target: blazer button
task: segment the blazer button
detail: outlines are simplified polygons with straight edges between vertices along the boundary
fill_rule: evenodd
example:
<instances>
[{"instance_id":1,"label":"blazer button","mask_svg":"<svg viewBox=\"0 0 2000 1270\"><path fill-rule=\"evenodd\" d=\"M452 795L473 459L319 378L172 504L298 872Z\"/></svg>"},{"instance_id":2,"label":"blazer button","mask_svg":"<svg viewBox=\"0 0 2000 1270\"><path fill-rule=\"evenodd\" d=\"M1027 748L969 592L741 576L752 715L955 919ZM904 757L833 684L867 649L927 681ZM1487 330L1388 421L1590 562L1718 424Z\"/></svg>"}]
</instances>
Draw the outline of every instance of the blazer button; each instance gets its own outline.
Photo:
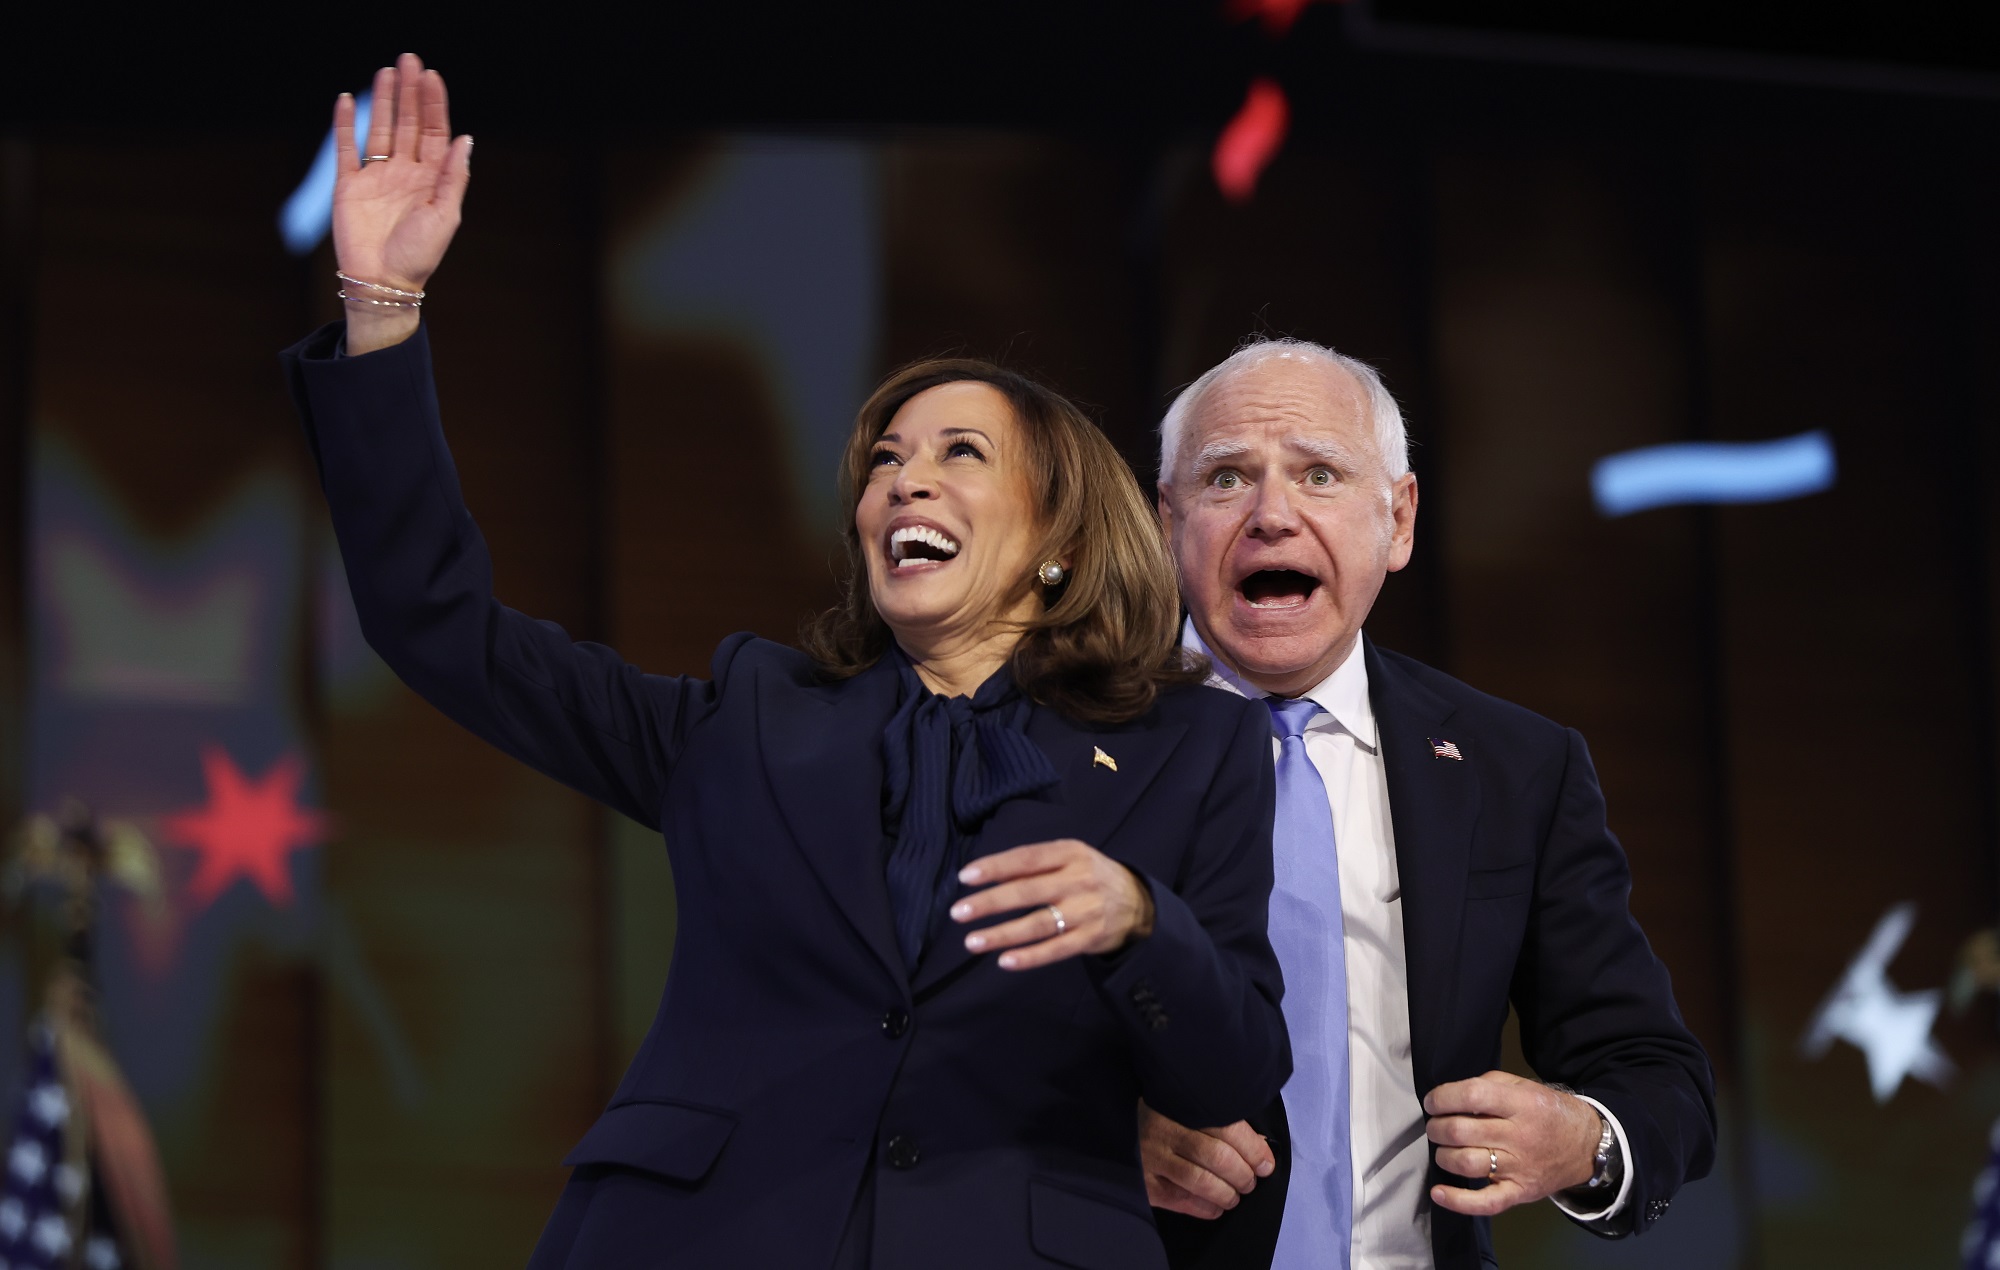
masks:
<instances>
[{"instance_id":1,"label":"blazer button","mask_svg":"<svg viewBox=\"0 0 2000 1270\"><path fill-rule=\"evenodd\" d=\"M904 1011L892 1009L884 1014L881 1019L881 1029L886 1038L893 1040L900 1039L909 1030L910 1016Z\"/></svg>"},{"instance_id":2,"label":"blazer button","mask_svg":"<svg viewBox=\"0 0 2000 1270\"><path fill-rule=\"evenodd\" d=\"M920 1160L920 1151L915 1141L908 1136L899 1134L891 1137L887 1143L886 1157L891 1167L900 1170L908 1170L914 1168Z\"/></svg>"}]
</instances>

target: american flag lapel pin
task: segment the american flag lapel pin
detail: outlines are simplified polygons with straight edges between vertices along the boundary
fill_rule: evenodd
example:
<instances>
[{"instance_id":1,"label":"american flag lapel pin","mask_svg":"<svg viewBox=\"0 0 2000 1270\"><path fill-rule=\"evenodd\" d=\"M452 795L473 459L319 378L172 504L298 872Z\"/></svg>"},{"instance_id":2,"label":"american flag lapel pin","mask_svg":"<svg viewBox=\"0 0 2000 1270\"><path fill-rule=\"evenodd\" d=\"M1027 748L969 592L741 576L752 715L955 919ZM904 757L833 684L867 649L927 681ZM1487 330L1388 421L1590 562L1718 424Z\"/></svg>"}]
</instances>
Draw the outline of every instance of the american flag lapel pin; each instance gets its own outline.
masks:
<instances>
[{"instance_id":1,"label":"american flag lapel pin","mask_svg":"<svg viewBox=\"0 0 2000 1270\"><path fill-rule=\"evenodd\" d=\"M1433 737L1426 738L1432 749L1435 757L1457 761L1463 761L1464 756L1459 748L1451 741Z\"/></svg>"},{"instance_id":2,"label":"american flag lapel pin","mask_svg":"<svg viewBox=\"0 0 2000 1270\"><path fill-rule=\"evenodd\" d=\"M1101 748L1094 746L1093 766L1103 766L1115 773L1118 769L1116 760Z\"/></svg>"}]
</instances>

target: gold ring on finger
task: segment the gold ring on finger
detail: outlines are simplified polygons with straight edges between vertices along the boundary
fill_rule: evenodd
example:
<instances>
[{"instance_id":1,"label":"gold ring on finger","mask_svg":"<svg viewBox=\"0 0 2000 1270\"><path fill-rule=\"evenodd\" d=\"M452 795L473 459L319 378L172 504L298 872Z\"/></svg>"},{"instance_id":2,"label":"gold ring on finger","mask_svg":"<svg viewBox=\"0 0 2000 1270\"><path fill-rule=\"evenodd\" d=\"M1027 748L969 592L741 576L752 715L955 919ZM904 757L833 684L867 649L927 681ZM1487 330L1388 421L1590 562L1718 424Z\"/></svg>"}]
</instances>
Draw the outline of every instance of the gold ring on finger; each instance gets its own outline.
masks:
<instances>
[{"instance_id":1,"label":"gold ring on finger","mask_svg":"<svg viewBox=\"0 0 2000 1270\"><path fill-rule=\"evenodd\" d=\"M1051 904L1047 906L1048 910L1055 922L1055 933L1058 937L1066 932L1068 924L1060 909Z\"/></svg>"},{"instance_id":2,"label":"gold ring on finger","mask_svg":"<svg viewBox=\"0 0 2000 1270\"><path fill-rule=\"evenodd\" d=\"M363 167L372 162L381 162L390 160L392 156L388 155L367 155L362 157L360 162Z\"/></svg>"},{"instance_id":3,"label":"gold ring on finger","mask_svg":"<svg viewBox=\"0 0 2000 1270\"><path fill-rule=\"evenodd\" d=\"M1498 1160L1497 1151L1488 1147L1490 1163L1488 1177L1489 1182L1497 1180Z\"/></svg>"}]
</instances>

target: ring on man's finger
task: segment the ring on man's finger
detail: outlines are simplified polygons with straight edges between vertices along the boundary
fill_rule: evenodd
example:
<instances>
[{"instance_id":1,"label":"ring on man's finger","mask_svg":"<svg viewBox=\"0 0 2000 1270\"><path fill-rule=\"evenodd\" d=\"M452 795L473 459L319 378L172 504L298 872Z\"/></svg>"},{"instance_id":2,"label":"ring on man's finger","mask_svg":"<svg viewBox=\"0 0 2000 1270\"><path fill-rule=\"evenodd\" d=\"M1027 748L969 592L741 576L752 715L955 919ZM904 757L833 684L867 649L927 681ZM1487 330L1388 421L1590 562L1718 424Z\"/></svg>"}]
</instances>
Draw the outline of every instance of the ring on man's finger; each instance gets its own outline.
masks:
<instances>
[{"instance_id":1,"label":"ring on man's finger","mask_svg":"<svg viewBox=\"0 0 2000 1270\"><path fill-rule=\"evenodd\" d=\"M372 162L384 162L390 160L392 156L386 155L366 155L361 158L360 163L363 167Z\"/></svg>"},{"instance_id":2,"label":"ring on man's finger","mask_svg":"<svg viewBox=\"0 0 2000 1270\"><path fill-rule=\"evenodd\" d=\"M1488 1176L1489 1182L1497 1180L1498 1160L1497 1151L1490 1148L1488 1150L1490 1161Z\"/></svg>"},{"instance_id":3,"label":"ring on man's finger","mask_svg":"<svg viewBox=\"0 0 2000 1270\"><path fill-rule=\"evenodd\" d=\"M1066 932L1068 925L1067 921L1060 909L1054 905L1047 905L1048 910L1055 922L1055 933L1058 937Z\"/></svg>"}]
</instances>

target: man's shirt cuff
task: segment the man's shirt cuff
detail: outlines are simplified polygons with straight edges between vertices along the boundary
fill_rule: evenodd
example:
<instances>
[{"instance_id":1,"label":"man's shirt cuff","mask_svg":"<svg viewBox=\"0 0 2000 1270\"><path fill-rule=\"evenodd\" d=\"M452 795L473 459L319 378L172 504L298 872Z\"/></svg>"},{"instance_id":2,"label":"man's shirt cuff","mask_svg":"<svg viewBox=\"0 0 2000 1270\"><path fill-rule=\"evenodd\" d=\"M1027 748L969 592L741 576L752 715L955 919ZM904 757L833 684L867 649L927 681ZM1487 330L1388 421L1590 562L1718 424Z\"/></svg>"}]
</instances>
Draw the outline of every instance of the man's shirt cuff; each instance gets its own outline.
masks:
<instances>
[{"instance_id":1,"label":"man's shirt cuff","mask_svg":"<svg viewBox=\"0 0 2000 1270\"><path fill-rule=\"evenodd\" d=\"M1615 1217L1625 1207L1635 1171L1635 1165L1624 1130L1617 1118L1604 1104L1586 1095L1578 1094L1576 1096L1599 1112L1612 1127L1624 1165L1620 1186L1613 1200L1600 1211L1589 1212L1577 1210L1564 1202L1563 1195L1570 1192L1559 1193L1550 1197L1551 1202L1569 1217L1584 1222L1603 1222Z\"/></svg>"}]
</instances>

